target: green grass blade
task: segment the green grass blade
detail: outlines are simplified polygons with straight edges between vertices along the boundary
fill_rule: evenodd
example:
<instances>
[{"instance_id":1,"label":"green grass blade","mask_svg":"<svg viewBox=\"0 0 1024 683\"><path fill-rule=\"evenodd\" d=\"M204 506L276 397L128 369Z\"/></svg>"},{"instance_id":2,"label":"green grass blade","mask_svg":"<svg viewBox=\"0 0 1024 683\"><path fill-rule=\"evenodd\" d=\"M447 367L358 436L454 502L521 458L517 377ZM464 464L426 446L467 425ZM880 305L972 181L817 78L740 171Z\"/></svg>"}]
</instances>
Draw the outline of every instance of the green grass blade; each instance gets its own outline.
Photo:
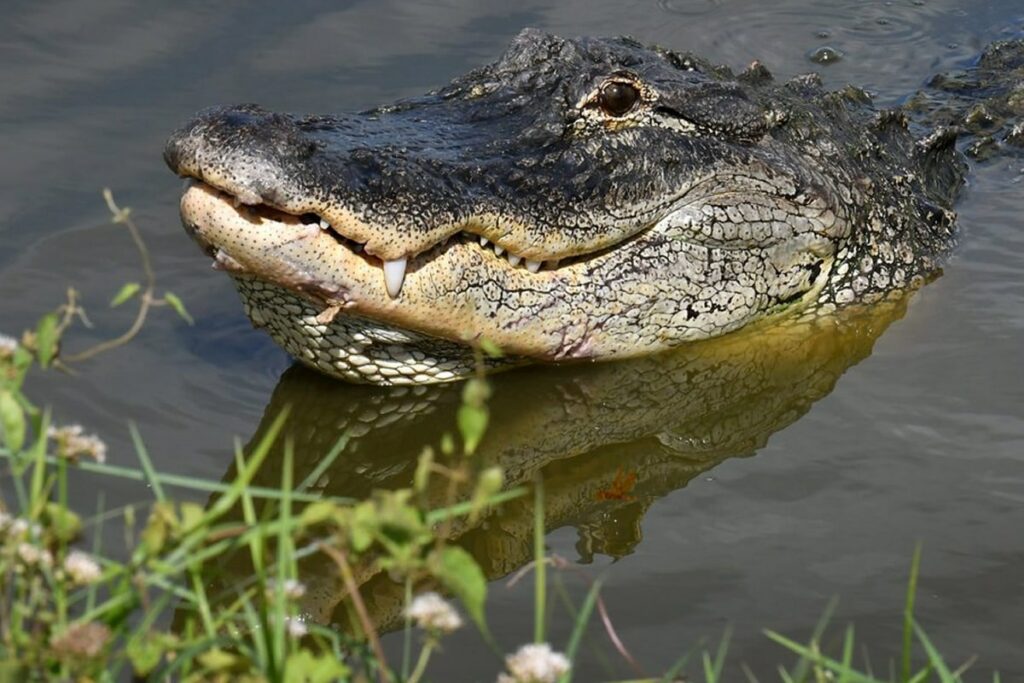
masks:
<instances>
[{"instance_id":1,"label":"green grass blade","mask_svg":"<svg viewBox=\"0 0 1024 683\"><path fill-rule=\"evenodd\" d=\"M914 630L928 657L929 662L935 670L939 676L941 683L959 683L959 677L955 676L948 667L939 653L925 633L923 629L914 620L913 625Z\"/></svg>"},{"instance_id":2,"label":"green grass blade","mask_svg":"<svg viewBox=\"0 0 1024 683\"><path fill-rule=\"evenodd\" d=\"M912 560L905 602L903 625L901 681L908 682L911 676L911 661L913 646L914 622L914 610L921 555L921 546L919 542L915 547Z\"/></svg>"},{"instance_id":3,"label":"green grass blade","mask_svg":"<svg viewBox=\"0 0 1024 683\"><path fill-rule=\"evenodd\" d=\"M705 677L707 683L716 683L721 680L721 674L731 638L731 628L727 627L717 649L714 661L713 662L706 651L703 656L703 666Z\"/></svg>"},{"instance_id":4,"label":"green grass blade","mask_svg":"<svg viewBox=\"0 0 1024 683\"><path fill-rule=\"evenodd\" d=\"M303 480L295 490L297 492L304 492L309 490L333 464L346 447L349 441L349 435L346 431L337 441L325 457L320 460L317 465Z\"/></svg>"},{"instance_id":5,"label":"green grass blade","mask_svg":"<svg viewBox=\"0 0 1024 683\"><path fill-rule=\"evenodd\" d=\"M160 502L166 502L166 496L159 479L156 475L151 459L145 446L137 427L134 423L130 423L129 428L134 446L147 480L151 487L156 498Z\"/></svg>"},{"instance_id":6,"label":"green grass blade","mask_svg":"<svg viewBox=\"0 0 1024 683\"><path fill-rule=\"evenodd\" d=\"M263 584L265 577L265 571L263 563L263 552L262 535L256 533L247 544L249 548L255 575L259 583ZM256 529L259 522L256 515L254 501L247 486L242 493L241 506L244 523L251 529ZM246 466L245 456L241 446L235 448L235 457L236 471L243 471Z\"/></svg>"},{"instance_id":7,"label":"green grass blade","mask_svg":"<svg viewBox=\"0 0 1024 683\"><path fill-rule=\"evenodd\" d=\"M291 538L291 534L284 531L291 524L291 503L290 494L293 488L294 441L289 437L285 440L281 487L282 499L279 519L280 523L277 538L277 559L274 596L276 616L274 627L274 656L273 665L276 671L283 671L286 654L286 627L285 618L288 613L284 582L294 570L289 559L293 556Z\"/></svg>"},{"instance_id":8,"label":"green grass blade","mask_svg":"<svg viewBox=\"0 0 1024 683\"><path fill-rule=\"evenodd\" d=\"M466 515L472 511L474 506L473 501L466 501L443 508L439 508L428 512L425 516L426 524L434 525L449 519ZM497 493L488 500L488 505L498 505L524 496L529 493L529 488L520 487Z\"/></svg>"},{"instance_id":9,"label":"green grass blade","mask_svg":"<svg viewBox=\"0 0 1024 683\"><path fill-rule=\"evenodd\" d=\"M251 600L247 598L243 598L240 603L245 622L248 626L255 653L255 663L259 670L265 671L268 667L268 647L265 641L267 630L264 622L254 607Z\"/></svg>"},{"instance_id":10,"label":"green grass blade","mask_svg":"<svg viewBox=\"0 0 1024 683\"><path fill-rule=\"evenodd\" d=\"M568 644L565 653L571 663L575 664L576 658L582 639L596 603L601 586L601 580L595 580L591 586L579 611L575 618L574 627ZM560 678L560 683L570 683L572 676L572 668Z\"/></svg>"},{"instance_id":11,"label":"green grass blade","mask_svg":"<svg viewBox=\"0 0 1024 683\"><path fill-rule=\"evenodd\" d=\"M848 683L883 683L872 676L866 675L846 667L840 662L815 651L808 647L770 630L765 630L765 635L783 647L797 654L808 657L815 663L825 667L835 674L846 672Z\"/></svg>"},{"instance_id":12,"label":"green grass blade","mask_svg":"<svg viewBox=\"0 0 1024 683\"><path fill-rule=\"evenodd\" d=\"M544 489L542 476L538 473L534 480L534 530L533 528L535 585L534 598L535 617L534 624L534 643L545 643L546 609L547 602L546 595L546 560L544 540L544 519L545 515L544 504Z\"/></svg>"},{"instance_id":13,"label":"green grass blade","mask_svg":"<svg viewBox=\"0 0 1024 683\"><path fill-rule=\"evenodd\" d=\"M227 493L231 488L231 484L187 476L154 472L152 476L164 486L173 487L206 493ZM146 472L133 468L85 461L80 461L74 468L85 472L134 481L144 482L148 481ZM340 503L352 503L352 499L343 497L327 496L317 493L295 493L291 496L295 502L313 502L328 500ZM250 486L246 489L255 498L277 500L280 496L279 490L258 486ZM450 513L445 508L438 511L440 518L465 514L471 506L467 503ZM516 495L499 494L495 496L495 503L507 501L522 495L521 491L517 490ZM22 509L27 509L29 496L27 490L19 498L19 502L23 502ZM58 461L58 457L47 455L43 458L48 465L55 465ZM5 450L0 450L0 457L13 461L15 457ZM13 477L14 483L20 482L19 477Z\"/></svg>"},{"instance_id":14,"label":"green grass blade","mask_svg":"<svg viewBox=\"0 0 1024 683\"><path fill-rule=\"evenodd\" d=\"M849 674L852 666L852 662L855 649L855 642L854 627L850 624L845 631L843 647L842 666L838 683L850 683Z\"/></svg>"},{"instance_id":15,"label":"green grass blade","mask_svg":"<svg viewBox=\"0 0 1024 683\"><path fill-rule=\"evenodd\" d=\"M838 604L838 599L833 597L827 604L812 633L810 642L815 643L819 643L833 615ZM798 681L805 681L810 671L811 661L805 657L801 657L792 673L792 677Z\"/></svg>"}]
</instances>

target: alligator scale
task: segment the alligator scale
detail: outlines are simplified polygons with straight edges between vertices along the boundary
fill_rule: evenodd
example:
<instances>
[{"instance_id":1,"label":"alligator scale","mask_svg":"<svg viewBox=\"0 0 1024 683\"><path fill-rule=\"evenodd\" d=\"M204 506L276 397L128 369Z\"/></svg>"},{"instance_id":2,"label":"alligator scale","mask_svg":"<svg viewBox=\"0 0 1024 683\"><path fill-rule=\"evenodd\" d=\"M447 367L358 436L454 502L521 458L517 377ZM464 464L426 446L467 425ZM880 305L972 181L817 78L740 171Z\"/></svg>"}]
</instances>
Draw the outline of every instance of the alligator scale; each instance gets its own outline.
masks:
<instances>
[{"instance_id":1,"label":"alligator scale","mask_svg":"<svg viewBox=\"0 0 1024 683\"><path fill-rule=\"evenodd\" d=\"M1024 42L996 42L959 78L934 79L928 89L899 109L878 111L865 91L850 87L829 93L814 74L779 83L757 62L739 75L689 54L642 45L630 39L564 39L528 29L519 35L500 59L426 95L362 113L324 116L288 116L250 105L205 110L170 138L164 156L172 170L191 180L181 200L182 221L195 239L235 281L249 318L304 364L346 380L382 384L420 384L457 379L474 370L475 347L486 338L506 351L498 364L634 357L717 336L790 311L817 316L914 288L934 274L955 243L954 203L967 167L955 144L958 131L983 132L988 147L1020 145L1024 132L1014 118L1024 112Z\"/></svg>"}]
</instances>

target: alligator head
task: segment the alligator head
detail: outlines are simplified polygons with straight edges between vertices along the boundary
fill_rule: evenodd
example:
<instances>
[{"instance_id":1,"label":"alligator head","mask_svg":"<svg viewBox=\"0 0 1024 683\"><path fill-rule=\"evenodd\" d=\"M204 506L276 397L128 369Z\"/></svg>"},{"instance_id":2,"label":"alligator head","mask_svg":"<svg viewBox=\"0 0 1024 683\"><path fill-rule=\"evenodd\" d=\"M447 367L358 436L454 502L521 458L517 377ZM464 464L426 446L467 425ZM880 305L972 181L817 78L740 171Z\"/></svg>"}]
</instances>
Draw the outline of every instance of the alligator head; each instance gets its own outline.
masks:
<instances>
[{"instance_id":1,"label":"alligator head","mask_svg":"<svg viewBox=\"0 0 1024 683\"><path fill-rule=\"evenodd\" d=\"M182 218L190 233L235 280L251 319L306 365L349 380L387 384L453 380L474 368L474 347L486 338L506 351L504 362L620 358L646 354L732 331L787 309L825 310L918 283L950 246L952 214L946 210L963 171L952 161L951 136L939 134L917 145L899 114L878 117L862 90L826 93L811 76L780 85L757 63L738 77L697 57L644 46L629 39L564 39L529 30L519 35L501 59L424 96L358 114L307 117L272 113L252 104L207 110L173 134L164 157L174 171L192 180L181 201Z\"/></svg>"}]
</instances>

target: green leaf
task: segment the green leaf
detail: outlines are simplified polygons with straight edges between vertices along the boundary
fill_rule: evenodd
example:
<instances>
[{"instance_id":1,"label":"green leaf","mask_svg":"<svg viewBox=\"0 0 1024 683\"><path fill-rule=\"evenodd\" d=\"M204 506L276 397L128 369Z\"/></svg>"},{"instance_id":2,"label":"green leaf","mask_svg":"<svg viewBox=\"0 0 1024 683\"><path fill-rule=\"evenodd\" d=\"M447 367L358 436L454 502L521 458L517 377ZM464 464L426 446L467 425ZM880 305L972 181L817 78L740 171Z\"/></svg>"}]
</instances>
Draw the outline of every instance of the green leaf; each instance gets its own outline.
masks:
<instances>
[{"instance_id":1,"label":"green leaf","mask_svg":"<svg viewBox=\"0 0 1024 683\"><path fill-rule=\"evenodd\" d=\"M225 650L218 648L213 648L198 656L198 660L207 672L212 673L226 672L234 669L244 664L244 660L240 657Z\"/></svg>"},{"instance_id":2,"label":"green leaf","mask_svg":"<svg viewBox=\"0 0 1024 683\"><path fill-rule=\"evenodd\" d=\"M453 593L461 600L467 611L482 631L487 632L486 621L484 611L487 589L486 579L480 567L471 555L461 547L447 546L440 551L434 570L436 577Z\"/></svg>"},{"instance_id":3,"label":"green leaf","mask_svg":"<svg viewBox=\"0 0 1024 683\"><path fill-rule=\"evenodd\" d=\"M358 553L365 551L372 545L378 526L375 508L371 502L367 501L356 506L353 511L350 529L350 537L352 548Z\"/></svg>"},{"instance_id":4,"label":"green leaf","mask_svg":"<svg viewBox=\"0 0 1024 683\"><path fill-rule=\"evenodd\" d=\"M317 501L305 507L299 517L299 525L306 527L311 526L331 520L339 517L341 513L340 507L336 503L329 501Z\"/></svg>"},{"instance_id":5,"label":"green leaf","mask_svg":"<svg viewBox=\"0 0 1024 683\"><path fill-rule=\"evenodd\" d=\"M205 514L205 508L197 503L185 502L180 505L181 521L183 531L191 531L200 525Z\"/></svg>"},{"instance_id":6,"label":"green leaf","mask_svg":"<svg viewBox=\"0 0 1024 683\"><path fill-rule=\"evenodd\" d=\"M334 657L326 653L320 656L315 655L305 648L289 655L286 661L284 676L285 683L328 683L339 680L348 680L350 672L348 668Z\"/></svg>"},{"instance_id":7,"label":"green leaf","mask_svg":"<svg viewBox=\"0 0 1024 683\"><path fill-rule=\"evenodd\" d=\"M491 340L483 337L479 342L480 349L487 355L492 358L502 358L504 354L501 348L496 343Z\"/></svg>"},{"instance_id":8,"label":"green leaf","mask_svg":"<svg viewBox=\"0 0 1024 683\"><path fill-rule=\"evenodd\" d=\"M26 434L26 421L23 408L10 390L0 390L0 425L2 423L4 443L12 453L19 453L24 445Z\"/></svg>"},{"instance_id":9,"label":"green leaf","mask_svg":"<svg viewBox=\"0 0 1024 683\"><path fill-rule=\"evenodd\" d=\"M178 315L190 325L194 325L194 320L185 307L182 301L178 296L171 292L166 292L164 295L164 300L176 311Z\"/></svg>"},{"instance_id":10,"label":"green leaf","mask_svg":"<svg viewBox=\"0 0 1024 683\"><path fill-rule=\"evenodd\" d=\"M489 415L486 407L480 406L463 405L458 409L457 422L463 440L465 452L470 456L474 453L485 433Z\"/></svg>"},{"instance_id":11,"label":"green leaf","mask_svg":"<svg viewBox=\"0 0 1024 683\"><path fill-rule=\"evenodd\" d=\"M52 502L46 504L45 509L46 516L48 523L48 527L59 540L66 542L73 540L78 535L82 528L82 524L81 520L77 514L63 506L57 503Z\"/></svg>"},{"instance_id":12,"label":"green leaf","mask_svg":"<svg viewBox=\"0 0 1024 683\"><path fill-rule=\"evenodd\" d=\"M58 326L59 320L56 314L52 313L43 317L39 322L36 331L36 352L39 363L43 368L48 367L56 354L59 337Z\"/></svg>"},{"instance_id":13,"label":"green leaf","mask_svg":"<svg viewBox=\"0 0 1024 683\"><path fill-rule=\"evenodd\" d=\"M129 640L126 647L126 652L136 676L145 677L159 665L169 644L169 638L165 635L146 632L133 635Z\"/></svg>"},{"instance_id":14,"label":"green leaf","mask_svg":"<svg viewBox=\"0 0 1024 683\"><path fill-rule=\"evenodd\" d=\"M173 509L169 503L158 502L154 504L146 526L140 536L143 548L150 556L155 555L163 549L169 535L178 524Z\"/></svg>"},{"instance_id":15,"label":"green leaf","mask_svg":"<svg viewBox=\"0 0 1024 683\"><path fill-rule=\"evenodd\" d=\"M136 295L141 289L141 284L135 282L131 282L123 285L116 295L113 298L110 303L110 307L117 307L124 303Z\"/></svg>"},{"instance_id":16,"label":"green leaf","mask_svg":"<svg viewBox=\"0 0 1024 683\"><path fill-rule=\"evenodd\" d=\"M486 403L490 395L490 388L486 381L478 378L473 378L466 382L463 391L463 403L457 414L457 422L463 441L466 454L470 455L474 453L486 430L489 415Z\"/></svg>"},{"instance_id":17,"label":"green leaf","mask_svg":"<svg viewBox=\"0 0 1024 683\"><path fill-rule=\"evenodd\" d=\"M425 447L418 460L414 476L413 483L414 490L421 493L426 490L429 480L434 460L434 454L433 449L429 447Z\"/></svg>"},{"instance_id":18,"label":"green leaf","mask_svg":"<svg viewBox=\"0 0 1024 683\"><path fill-rule=\"evenodd\" d=\"M468 405L477 406L483 406L490 397L491 393L490 387L486 380L476 378L472 378L466 382L463 391L463 403Z\"/></svg>"},{"instance_id":19,"label":"green leaf","mask_svg":"<svg viewBox=\"0 0 1024 683\"><path fill-rule=\"evenodd\" d=\"M489 504L491 498L500 491L504 483L503 472L500 467L495 466L486 469L480 473L478 480L471 499L471 503L470 520L476 520L483 508Z\"/></svg>"}]
</instances>

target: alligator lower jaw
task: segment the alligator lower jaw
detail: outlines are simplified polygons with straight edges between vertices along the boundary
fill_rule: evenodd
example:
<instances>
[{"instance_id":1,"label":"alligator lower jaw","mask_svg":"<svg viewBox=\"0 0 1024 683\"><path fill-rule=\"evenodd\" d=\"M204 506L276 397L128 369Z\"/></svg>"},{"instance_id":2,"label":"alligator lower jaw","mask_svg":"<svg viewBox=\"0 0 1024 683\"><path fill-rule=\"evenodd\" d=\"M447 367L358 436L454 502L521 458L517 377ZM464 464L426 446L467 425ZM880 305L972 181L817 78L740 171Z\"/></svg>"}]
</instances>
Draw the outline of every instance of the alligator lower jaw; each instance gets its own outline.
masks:
<instances>
[{"instance_id":1,"label":"alligator lower jaw","mask_svg":"<svg viewBox=\"0 0 1024 683\"><path fill-rule=\"evenodd\" d=\"M397 288L387 285L389 265L327 227L314 215L295 216L264 205L244 205L228 194L202 182L190 182L181 199L181 217L189 233L214 258L215 266L239 278L252 278L296 294L319 308L319 322L329 323L339 314L361 318L391 328L428 336L469 347L486 338L511 353L539 360L562 360L567 356L557 345L556 321L547 325L550 330L521 312L515 325L495 315L484 295L479 298L466 293L467 288L488 286L508 291L550 292L551 299L563 298L604 255L571 258L559 264L527 264L517 257L497 256L489 244L482 245L478 235L462 235L406 260L403 280Z\"/></svg>"}]
</instances>

